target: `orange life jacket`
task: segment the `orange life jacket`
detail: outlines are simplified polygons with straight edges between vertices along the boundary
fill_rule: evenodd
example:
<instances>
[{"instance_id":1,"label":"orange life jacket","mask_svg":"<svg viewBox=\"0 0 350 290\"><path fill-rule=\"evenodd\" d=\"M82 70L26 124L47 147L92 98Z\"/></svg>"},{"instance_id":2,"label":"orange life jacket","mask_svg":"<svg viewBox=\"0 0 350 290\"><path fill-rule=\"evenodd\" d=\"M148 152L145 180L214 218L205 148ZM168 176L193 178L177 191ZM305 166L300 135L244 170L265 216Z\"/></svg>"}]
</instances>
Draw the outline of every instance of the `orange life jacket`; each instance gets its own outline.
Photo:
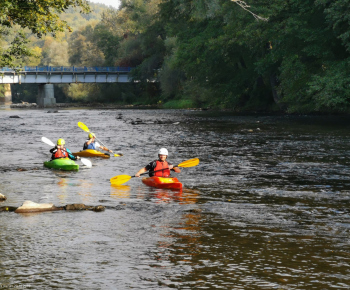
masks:
<instances>
[{"instance_id":1,"label":"orange life jacket","mask_svg":"<svg viewBox=\"0 0 350 290\"><path fill-rule=\"evenodd\" d=\"M67 158L68 156L68 152L67 154L66 150L58 149L57 150L53 155L54 159L63 158Z\"/></svg>"},{"instance_id":2,"label":"orange life jacket","mask_svg":"<svg viewBox=\"0 0 350 290\"><path fill-rule=\"evenodd\" d=\"M156 162L156 167L152 170L155 171L160 170L162 171L154 172L154 175L152 176L164 177L168 177L170 176L170 172L169 165L167 161L161 162L158 159ZM161 169L164 169L167 168L166 170L161 170Z\"/></svg>"}]
</instances>

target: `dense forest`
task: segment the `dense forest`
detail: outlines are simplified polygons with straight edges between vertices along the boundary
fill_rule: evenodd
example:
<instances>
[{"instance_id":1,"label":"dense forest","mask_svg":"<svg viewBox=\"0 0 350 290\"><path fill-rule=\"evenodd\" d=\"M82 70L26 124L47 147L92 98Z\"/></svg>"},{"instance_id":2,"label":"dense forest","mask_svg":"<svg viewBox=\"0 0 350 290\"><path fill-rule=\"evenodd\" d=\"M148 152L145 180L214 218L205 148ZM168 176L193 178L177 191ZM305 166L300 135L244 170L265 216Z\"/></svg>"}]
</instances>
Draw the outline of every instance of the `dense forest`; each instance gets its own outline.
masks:
<instances>
[{"instance_id":1,"label":"dense forest","mask_svg":"<svg viewBox=\"0 0 350 290\"><path fill-rule=\"evenodd\" d=\"M240 111L271 111L293 113L312 113L316 112L349 113L350 106L350 0L291 0L285 1L273 0L245 1L234 0L122 0L119 11L102 5L90 4L91 13L82 14L74 7L67 8L59 16L71 27L62 31L37 32L27 28L23 30L24 36L21 44L30 49L20 51L12 63L19 65L128 66L134 67L132 73L135 83L125 84L85 85L62 85L54 91L59 102L105 102L123 104L157 104L167 108L207 107ZM17 84L13 89L22 100L35 101L35 89ZM10 25L0 39L0 47L4 49L18 36L17 27ZM6 66L6 53L0 63ZM5 25L0 17L0 25Z\"/></svg>"}]
</instances>

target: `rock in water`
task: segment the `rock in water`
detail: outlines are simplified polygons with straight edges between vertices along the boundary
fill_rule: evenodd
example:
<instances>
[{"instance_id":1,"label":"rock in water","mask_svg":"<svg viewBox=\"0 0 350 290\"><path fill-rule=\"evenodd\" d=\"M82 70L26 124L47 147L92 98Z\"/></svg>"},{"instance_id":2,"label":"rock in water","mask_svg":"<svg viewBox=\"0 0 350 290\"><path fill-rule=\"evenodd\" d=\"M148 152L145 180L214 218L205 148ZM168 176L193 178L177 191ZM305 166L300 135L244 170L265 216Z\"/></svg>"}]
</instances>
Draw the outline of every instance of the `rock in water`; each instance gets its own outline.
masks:
<instances>
[{"instance_id":1,"label":"rock in water","mask_svg":"<svg viewBox=\"0 0 350 290\"><path fill-rule=\"evenodd\" d=\"M63 208L59 208L55 207L52 203L41 204L35 203L31 201L25 201L22 206L18 207L15 211L15 213L27 213L40 212L51 211L60 210Z\"/></svg>"}]
</instances>

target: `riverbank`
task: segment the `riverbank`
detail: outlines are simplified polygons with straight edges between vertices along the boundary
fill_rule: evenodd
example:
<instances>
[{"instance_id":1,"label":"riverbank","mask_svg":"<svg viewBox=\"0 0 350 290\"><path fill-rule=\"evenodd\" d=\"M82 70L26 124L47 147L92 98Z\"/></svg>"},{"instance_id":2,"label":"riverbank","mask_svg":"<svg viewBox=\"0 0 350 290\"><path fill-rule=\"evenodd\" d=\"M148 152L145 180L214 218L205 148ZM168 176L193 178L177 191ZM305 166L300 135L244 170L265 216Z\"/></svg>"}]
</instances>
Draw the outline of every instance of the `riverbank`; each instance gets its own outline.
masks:
<instances>
[{"instance_id":1,"label":"riverbank","mask_svg":"<svg viewBox=\"0 0 350 290\"><path fill-rule=\"evenodd\" d=\"M132 105L134 104L126 105L122 105L106 103L57 103L48 107L44 107L47 108L58 108L56 109L63 108L84 108L105 109L164 109L162 105ZM11 103L10 108L19 109L39 109L43 108L39 106L35 103L18 103L16 104L12 104ZM209 108L188 108L186 109L193 110L197 110L204 111L209 110Z\"/></svg>"},{"instance_id":2,"label":"riverbank","mask_svg":"<svg viewBox=\"0 0 350 290\"><path fill-rule=\"evenodd\" d=\"M154 109L159 107L155 105L154 106L150 105L118 105L114 104L98 103L57 103L55 104L44 108L95 108L93 109L99 108L103 108L107 109L109 108L113 109L118 108L123 109L134 108L138 108L142 109L147 108ZM12 104L11 103L10 108L19 108L30 109L43 108L34 103L18 103L16 104Z\"/></svg>"}]
</instances>

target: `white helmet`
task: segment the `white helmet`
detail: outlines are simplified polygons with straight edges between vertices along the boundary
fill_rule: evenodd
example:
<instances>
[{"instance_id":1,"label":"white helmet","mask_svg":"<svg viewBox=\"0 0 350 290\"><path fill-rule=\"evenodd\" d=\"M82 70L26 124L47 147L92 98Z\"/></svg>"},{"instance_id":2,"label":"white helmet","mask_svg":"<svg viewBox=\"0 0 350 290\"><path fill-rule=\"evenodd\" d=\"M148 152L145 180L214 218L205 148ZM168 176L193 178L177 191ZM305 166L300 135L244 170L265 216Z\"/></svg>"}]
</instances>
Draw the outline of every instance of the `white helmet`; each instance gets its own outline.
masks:
<instances>
[{"instance_id":1,"label":"white helmet","mask_svg":"<svg viewBox=\"0 0 350 290\"><path fill-rule=\"evenodd\" d=\"M168 150L165 148L161 148L158 153L158 155L168 155Z\"/></svg>"}]
</instances>

